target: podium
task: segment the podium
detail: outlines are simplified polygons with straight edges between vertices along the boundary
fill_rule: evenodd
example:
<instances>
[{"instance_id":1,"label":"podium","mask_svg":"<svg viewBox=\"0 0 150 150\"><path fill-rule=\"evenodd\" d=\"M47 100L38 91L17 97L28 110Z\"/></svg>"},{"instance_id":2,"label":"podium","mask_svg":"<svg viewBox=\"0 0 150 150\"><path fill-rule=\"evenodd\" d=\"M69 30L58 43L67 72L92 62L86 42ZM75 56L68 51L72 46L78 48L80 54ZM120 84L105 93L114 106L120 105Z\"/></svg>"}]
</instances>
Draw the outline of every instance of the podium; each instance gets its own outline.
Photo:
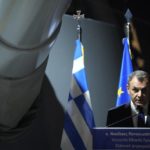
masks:
<instances>
[{"instance_id":1,"label":"podium","mask_svg":"<svg viewBox=\"0 0 150 150\"><path fill-rule=\"evenodd\" d=\"M93 135L93 150L117 150L115 149L122 150L150 150L150 128L120 128L116 127L114 128L108 127L110 128L104 127L98 127L92 129Z\"/></svg>"}]
</instances>

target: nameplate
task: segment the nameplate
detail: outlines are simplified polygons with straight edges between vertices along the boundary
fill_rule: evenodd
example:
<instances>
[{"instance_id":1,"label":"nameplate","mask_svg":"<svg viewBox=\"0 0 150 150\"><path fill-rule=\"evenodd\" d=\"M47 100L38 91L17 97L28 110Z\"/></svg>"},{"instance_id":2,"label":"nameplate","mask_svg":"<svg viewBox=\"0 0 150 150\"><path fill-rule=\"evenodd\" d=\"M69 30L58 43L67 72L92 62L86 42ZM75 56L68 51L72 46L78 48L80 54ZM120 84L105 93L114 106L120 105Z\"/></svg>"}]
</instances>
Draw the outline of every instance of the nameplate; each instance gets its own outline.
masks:
<instances>
[{"instance_id":1,"label":"nameplate","mask_svg":"<svg viewBox=\"0 0 150 150\"><path fill-rule=\"evenodd\" d=\"M146 128L112 128L108 127L110 128L96 128L92 129L93 133L93 149L96 150L117 150L115 149L124 150L128 149L133 150L131 149L138 150L150 150L150 129Z\"/></svg>"}]
</instances>

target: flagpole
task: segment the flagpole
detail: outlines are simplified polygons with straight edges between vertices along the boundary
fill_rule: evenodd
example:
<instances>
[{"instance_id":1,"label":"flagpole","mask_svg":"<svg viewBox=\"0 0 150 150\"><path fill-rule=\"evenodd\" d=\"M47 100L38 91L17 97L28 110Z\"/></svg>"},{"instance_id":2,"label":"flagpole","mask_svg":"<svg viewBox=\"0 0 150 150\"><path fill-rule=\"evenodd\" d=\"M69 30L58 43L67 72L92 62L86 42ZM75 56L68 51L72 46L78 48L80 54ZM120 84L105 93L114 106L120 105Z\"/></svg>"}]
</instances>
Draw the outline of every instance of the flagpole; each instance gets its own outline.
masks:
<instances>
[{"instance_id":1,"label":"flagpole","mask_svg":"<svg viewBox=\"0 0 150 150\"><path fill-rule=\"evenodd\" d=\"M125 14L126 21L125 28L125 34L129 41L130 41L130 25L132 17L132 14L130 10L128 8Z\"/></svg>"},{"instance_id":2,"label":"flagpole","mask_svg":"<svg viewBox=\"0 0 150 150\"><path fill-rule=\"evenodd\" d=\"M130 95L128 93L126 86L128 82L128 77L133 70L131 56L132 56L131 53L129 41L130 31L130 24L132 16L132 15L129 9L128 9L125 14L125 17L127 21L125 25L125 32L126 36L127 37L123 38L123 46L124 44L123 53L121 67L119 83L118 87L117 98L116 106L119 106L130 102Z\"/></svg>"},{"instance_id":3,"label":"flagpole","mask_svg":"<svg viewBox=\"0 0 150 150\"><path fill-rule=\"evenodd\" d=\"M64 124L64 128L62 136L61 145L61 149L64 150L92 150L93 148L93 137L92 130L95 126L94 116L93 113L91 101L90 94L88 87L88 85L86 79L86 74L84 64L84 48L80 40L81 40L81 32L80 19L84 17L84 15L81 15L81 11L77 11L77 15L72 16L77 20L77 34L78 38L76 41L76 48L75 46L73 65L72 72L71 85L69 94L68 99L68 104L67 109L65 115Z\"/></svg>"},{"instance_id":4,"label":"flagpole","mask_svg":"<svg viewBox=\"0 0 150 150\"><path fill-rule=\"evenodd\" d=\"M130 10L128 8L125 14L126 21L125 28L125 34L128 40L129 46L129 52L132 59L132 55L130 47L130 25L132 18L132 14Z\"/></svg>"},{"instance_id":5,"label":"flagpole","mask_svg":"<svg viewBox=\"0 0 150 150\"><path fill-rule=\"evenodd\" d=\"M78 14L74 15L73 14L73 18L77 21L77 37L81 42L82 38L82 31L81 24L80 20L84 18L84 14L81 14L81 10L77 10L76 13Z\"/></svg>"}]
</instances>

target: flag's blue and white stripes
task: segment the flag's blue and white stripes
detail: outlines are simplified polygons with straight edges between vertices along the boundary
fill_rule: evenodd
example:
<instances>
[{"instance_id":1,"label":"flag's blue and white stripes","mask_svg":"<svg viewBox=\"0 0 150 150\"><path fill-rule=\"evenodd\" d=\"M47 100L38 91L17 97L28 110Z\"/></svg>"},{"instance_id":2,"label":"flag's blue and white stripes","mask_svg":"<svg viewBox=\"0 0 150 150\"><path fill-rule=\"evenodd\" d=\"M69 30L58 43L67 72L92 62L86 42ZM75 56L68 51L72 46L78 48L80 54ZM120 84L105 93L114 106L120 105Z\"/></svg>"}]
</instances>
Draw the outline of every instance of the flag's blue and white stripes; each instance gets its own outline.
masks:
<instances>
[{"instance_id":1,"label":"flag's blue and white stripes","mask_svg":"<svg viewBox=\"0 0 150 150\"><path fill-rule=\"evenodd\" d=\"M74 150L72 149L79 150L88 150L86 149L92 150L93 144L93 138L91 129L95 126L92 108L91 103L90 96L87 84L85 72L84 63L84 55L83 47L80 41L81 40L76 40L76 47L74 57L73 68L72 72L71 87L69 95L68 102L67 110L65 115L64 128L62 137L61 146L62 150Z\"/></svg>"},{"instance_id":2,"label":"flag's blue and white stripes","mask_svg":"<svg viewBox=\"0 0 150 150\"><path fill-rule=\"evenodd\" d=\"M124 48L123 52L122 63L121 67L120 78L118 88L118 93L117 97L116 106L119 106L123 104L131 102L130 101L130 97L128 93L127 88L128 77L129 75L133 70L131 58L130 49L129 42L128 38L124 38L123 41Z\"/></svg>"}]
</instances>

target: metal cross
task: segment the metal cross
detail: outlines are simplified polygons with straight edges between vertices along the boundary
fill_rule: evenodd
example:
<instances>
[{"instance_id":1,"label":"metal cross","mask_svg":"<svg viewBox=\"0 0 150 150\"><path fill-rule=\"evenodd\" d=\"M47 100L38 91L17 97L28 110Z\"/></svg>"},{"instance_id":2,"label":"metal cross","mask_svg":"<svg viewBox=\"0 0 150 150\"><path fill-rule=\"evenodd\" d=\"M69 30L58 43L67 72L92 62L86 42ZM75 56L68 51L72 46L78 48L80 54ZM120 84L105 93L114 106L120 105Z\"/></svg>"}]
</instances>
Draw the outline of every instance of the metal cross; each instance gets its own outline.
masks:
<instances>
[{"instance_id":1,"label":"metal cross","mask_svg":"<svg viewBox=\"0 0 150 150\"><path fill-rule=\"evenodd\" d=\"M84 18L84 14L81 15L81 10L78 10L76 11L77 15L73 15L73 17L77 22L78 23L77 26L77 31L78 37L81 41L81 31L80 20Z\"/></svg>"},{"instance_id":2,"label":"metal cross","mask_svg":"<svg viewBox=\"0 0 150 150\"><path fill-rule=\"evenodd\" d=\"M79 20L84 18L84 14L81 15L81 10L78 10L76 11L77 15L73 15L73 18L78 21L79 21Z\"/></svg>"}]
</instances>

